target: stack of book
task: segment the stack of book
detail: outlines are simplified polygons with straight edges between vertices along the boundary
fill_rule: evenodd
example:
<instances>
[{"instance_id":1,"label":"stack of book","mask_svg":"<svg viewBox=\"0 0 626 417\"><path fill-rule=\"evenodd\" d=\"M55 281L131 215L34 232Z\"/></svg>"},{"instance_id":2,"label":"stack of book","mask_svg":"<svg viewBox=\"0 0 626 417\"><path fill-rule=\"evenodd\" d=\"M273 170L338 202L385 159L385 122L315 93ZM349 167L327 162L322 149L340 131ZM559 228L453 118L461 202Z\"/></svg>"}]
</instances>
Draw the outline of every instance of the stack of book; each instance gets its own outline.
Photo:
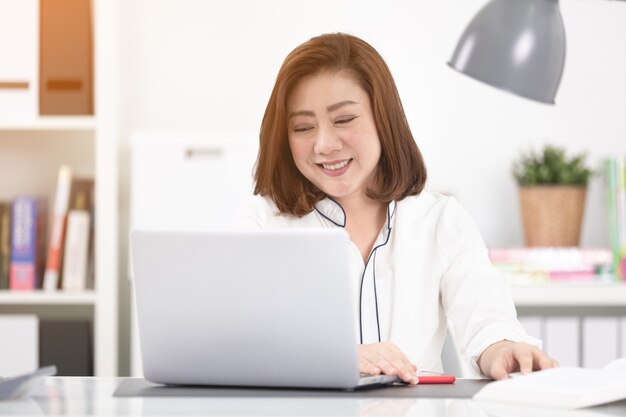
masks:
<instances>
[{"instance_id":1,"label":"stack of book","mask_svg":"<svg viewBox=\"0 0 626 417\"><path fill-rule=\"evenodd\" d=\"M30 195L19 196L9 201L0 201L0 289L23 290L48 289L83 290L93 287L93 223L94 181L90 178L73 178L70 166L62 166L59 171L55 200L52 215L50 238L45 237L49 211L46 199Z\"/></svg>"},{"instance_id":2,"label":"stack of book","mask_svg":"<svg viewBox=\"0 0 626 417\"><path fill-rule=\"evenodd\" d=\"M609 233L611 249L613 253L613 264L617 275L622 281L626 281L626 158L611 158L605 161L605 172L609 226L610 233Z\"/></svg>"},{"instance_id":3,"label":"stack of book","mask_svg":"<svg viewBox=\"0 0 626 417\"><path fill-rule=\"evenodd\" d=\"M610 249L606 248L496 248L488 250L492 264L505 273L509 278L512 285L525 285L559 283L613 283L617 279L614 272L613 255Z\"/></svg>"}]
</instances>

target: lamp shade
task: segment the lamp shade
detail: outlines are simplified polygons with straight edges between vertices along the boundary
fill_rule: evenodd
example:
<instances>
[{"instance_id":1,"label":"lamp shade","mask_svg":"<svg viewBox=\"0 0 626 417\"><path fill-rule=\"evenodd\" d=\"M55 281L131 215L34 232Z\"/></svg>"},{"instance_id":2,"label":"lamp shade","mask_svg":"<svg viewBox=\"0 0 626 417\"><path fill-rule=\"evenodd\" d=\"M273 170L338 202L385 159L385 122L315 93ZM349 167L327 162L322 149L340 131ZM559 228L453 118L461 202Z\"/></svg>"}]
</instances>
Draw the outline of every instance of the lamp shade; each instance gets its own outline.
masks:
<instances>
[{"instance_id":1,"label":"lamp shade","mask_svg":"<svg viewBox=\"0 0 626 417\"><path fill-rule=\"evenodd\" d=\"M552 104L559 86L564 66L566 45L564 27L557 0L492 0L482 8L466 28L457 45L449 64L453 68L469 76L493 86L536 101Z\"/></svg>"}]
</instances>

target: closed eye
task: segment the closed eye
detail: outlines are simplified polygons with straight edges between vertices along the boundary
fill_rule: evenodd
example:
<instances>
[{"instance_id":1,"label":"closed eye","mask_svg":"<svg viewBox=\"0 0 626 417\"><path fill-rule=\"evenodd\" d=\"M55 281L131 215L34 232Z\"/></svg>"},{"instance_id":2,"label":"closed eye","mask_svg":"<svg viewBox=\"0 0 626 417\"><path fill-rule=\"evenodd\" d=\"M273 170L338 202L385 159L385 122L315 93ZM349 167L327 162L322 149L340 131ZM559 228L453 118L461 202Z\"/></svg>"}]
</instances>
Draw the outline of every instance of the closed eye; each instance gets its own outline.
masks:
<instances>
[{"instance_id":1,"label":"closed eye","mask_svg":"<svg viewBox=\"0 0 626 417\"><path fill-rule=\"evenodd\" d=\"M294 133L295 132L305 132L312 129L312 127L310 126L297 126L293 128Z\"/></svg>"},{"instance_id":2,"label":"closed eye","mask_svg":"<svg viewBox=\"0 0 626 417\"><path fill-rule=\"evenodd\" d=\"M346 124L356 119L359 116L351 116L353 117L348 117L340 118L336 120L335 121L336 124Z\"/></svg>"}]
</instances>

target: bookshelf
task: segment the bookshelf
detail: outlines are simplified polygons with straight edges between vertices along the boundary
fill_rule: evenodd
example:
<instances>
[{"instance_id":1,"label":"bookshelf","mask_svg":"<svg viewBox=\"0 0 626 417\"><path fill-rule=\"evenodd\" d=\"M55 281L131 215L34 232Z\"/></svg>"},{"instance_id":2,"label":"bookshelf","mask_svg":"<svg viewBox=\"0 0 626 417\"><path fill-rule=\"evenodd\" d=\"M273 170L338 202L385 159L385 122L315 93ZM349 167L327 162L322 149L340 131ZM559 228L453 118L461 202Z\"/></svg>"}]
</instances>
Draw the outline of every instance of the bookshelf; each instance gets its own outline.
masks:
<instances>
[{"instance_id":1,"label":"bookshelf","mask_svg":"<svg viewBox=\"0 0 626 417\"><path fill-rule=\"evenodd\" d=\"M105 0L92 0L94 68L94 100L95 116L45 116L28 119L0 119L0 199L10 199L20 192L47 196L49 208L53 205L57 171L62 162L70 164L78 176L92 176L95 180L95 237L94 248L95 270L95 290L72 292L59 291L53 292L36 291L26 292L0 290L0 314L19 314L32 313L44 318L83 318L92 322L94 369L95 376L118 376L118 232L118 148L116 103L117 95L117 41L115 27L118 3Z\"/></svg>"},{"instance_id":2,"label":"bookshelf","mask_svg":"<svg viewBox=\"0 0 626 417\"><path fill-rule=\"evenodd\" d=\"M39 131L43 132L50 131L82 131L87 132L96 130L96 118L91 116L41 116L31 120L0 120L0 130L5 132L10 131Z\"/></svg>"},{"instance_id":3,"label":"bookshelf","mask_svg":"<svg viewBox=\"0 0 626 417\"><path fill-rule=\"evenodd\" d=\"M556 306L571 307L619 307L624 309L624 315L626 315L626 284L587 285L567 284L549 284L544 285L517 285L510 287L516 307L552 307Z\"/></svg>"},{"instance_id":4,"label":"bookshelf","mask_svg":"<svg viewBox=\"0 0 626 417\"><path fill-rule=\"evenodd\" d=\"M55 292L37 291L14 291L2 290L0 293L0 304L4 306L13 305L58 305L75 306L84 305L91 306L95 304L96 300L96 292L91 290L76 292L59 291Z\"/></svg>"}]
</instances>

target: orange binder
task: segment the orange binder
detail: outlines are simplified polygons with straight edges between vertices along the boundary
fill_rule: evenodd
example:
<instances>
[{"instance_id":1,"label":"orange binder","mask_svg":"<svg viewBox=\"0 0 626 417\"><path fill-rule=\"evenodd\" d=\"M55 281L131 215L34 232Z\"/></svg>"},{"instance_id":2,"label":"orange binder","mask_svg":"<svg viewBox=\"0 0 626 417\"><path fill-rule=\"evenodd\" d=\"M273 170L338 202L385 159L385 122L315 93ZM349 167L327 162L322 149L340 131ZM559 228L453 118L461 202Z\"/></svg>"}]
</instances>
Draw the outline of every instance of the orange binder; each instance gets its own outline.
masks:
<instances>
[{"instance_id":1,"label":"orange binder","mask_svg":"<svg viewBox=\"0 0 626 417\"><path fill-rule=\"evenodd\" d=\"M93 54L91 0L40 0L40 62L39 111L41 115L93 115Z\"/></svg>"}]
</instances>

